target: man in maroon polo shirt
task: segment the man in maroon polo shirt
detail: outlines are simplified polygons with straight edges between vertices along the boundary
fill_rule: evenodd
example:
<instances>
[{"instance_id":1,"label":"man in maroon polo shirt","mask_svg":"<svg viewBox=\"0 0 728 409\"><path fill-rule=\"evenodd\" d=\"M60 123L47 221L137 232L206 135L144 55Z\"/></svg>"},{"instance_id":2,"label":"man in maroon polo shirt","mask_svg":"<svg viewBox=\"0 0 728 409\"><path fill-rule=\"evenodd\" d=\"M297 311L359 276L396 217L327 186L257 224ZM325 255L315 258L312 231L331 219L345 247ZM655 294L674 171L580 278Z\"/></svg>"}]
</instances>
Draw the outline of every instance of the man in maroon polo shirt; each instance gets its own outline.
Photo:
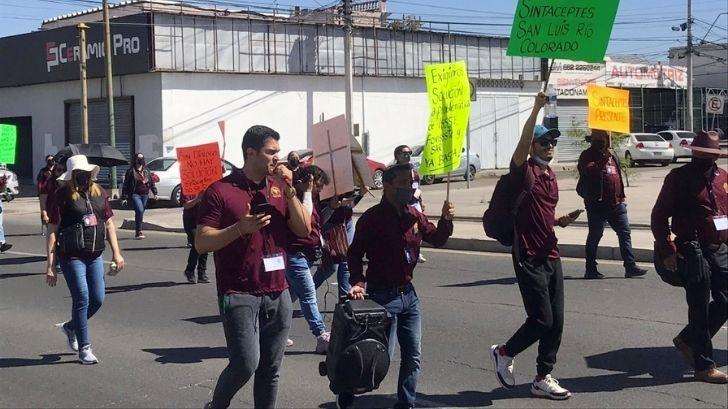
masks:
<instances>
[{"instance_id":1,"label":"man in maroon polo shirt","mask_svg":"<svg viewBox=\"0 0 728 409\"><path fill-rule=\"evenodd\" d=\"M437 246L442 246L452 234L453 228L454 206L449 202L445 201L437 227L429 221L425 215L410 205L414 195L412 166L407 164L389 166L383 173L384 193L382 201L365 212L357 223L354 238L348 252L351 288L350 297L354 299L364 299L365 287L369 297L384 307L394 317L389 336L389 353L392 358L395 351L395 336L400 345L401 359L398 386L398 401L394 408L412 408L415 404L417 382L420 370L421 313L419 300L412 284L413 272L417 264L422 240ZM352 407L353 395L340 394L337 399L339 407ZM365 255L369 259L366 275L363 270L363 259Z\"/></svg>"},{"instance_id":2,"label":"man in maroon polo shirt","mask_svg":"<svg viewBox=\"0 0 728 409\"><path fill-rule=\"evenodd\" d=\"M565 227L574 221L579 215L578 211L556 219L555 212L559 196L556 175L549 167L560 132L555 129L548 129L542 125L535 125L538 113L547 101L545 95L541 92L536 98L535 104L530 116L526 122L510 165L511 187L514 197L524 191L528 192L516 211L515 224L515 242L513 248L513 263L527 315L526 321L506 343L491 346L491 356L499 383L506 388L514 387L513 363L514 357L538 341L537 375L531 386L531 394L537 397L560 400L568 399L571 395L569 391L560 386L557 380L551 377L562 335L564 311L564 293L563 276L554 225Z\"/></svg>"},{"instance_id":3,"label":"man in maroon polo shirt","mask_svg":"<svg viewBox=\"0 0 728 409\"><path fill-rule=\"evenodd\" d=\"M688 308L688 324L673 341L675 345L685 357L688 364L695 369L695 379L710 383L728 383L728 376L717 369L713 359L712 338L726 322L728 305L728 172L716 165L717 158L728 156L728 151L720 149L717 133L700 131L691 143L692 159L690 163L671 171L666 177L661 191L652 210L651 226L656 242L657 259L662 258L665 269L678 271L684 284ZM673 241L671 231L675 236Z\"/></svg>"},{"instance_id":4,"label":"man in maroon polo shirt","mask_svg":"<svg viewBox=\"0 0 728 409\"><path fill-rule=\"evenodd\" d=\"M256 124L245 133L242 144L244 166L207 188L198 208L198 226L195 245L199 253L214 252L219 306L225 332L230 362L219 377L211 402L205 406L213 408L227 408L236 393L255 372L254 399L256 408L275 408L279 374L292 314L291 304L286 277L286 249L293 236L306 237L311 233L310 217L296 196L296 190L291 186L292 174L283 164L278 164L279 133L267 127Z\"/></svg>"},{"instance_id":5,"label":"man in maroon polo shirt","mask_svg":"<svg viewBox=\"0 0 728 409\"><path fill-rule=\"evenodd\" d=\"M631 241L631 230L628 219L622 175L622 171L619 162L610 146L610 138L608 133L603 130L594 129L591 133L590 140L591 146L580 154L578 165L579 179L577 186L577 192L584 200L587 215L589 231L585 247L586 263L585 279L601 279L605 277L597 269L596 257L599 242L603 235L605 224L608 222L617 235L625 270L625 278L643 277L648 271L637 266L633 252Z\"/></svg>"}]
</instances>

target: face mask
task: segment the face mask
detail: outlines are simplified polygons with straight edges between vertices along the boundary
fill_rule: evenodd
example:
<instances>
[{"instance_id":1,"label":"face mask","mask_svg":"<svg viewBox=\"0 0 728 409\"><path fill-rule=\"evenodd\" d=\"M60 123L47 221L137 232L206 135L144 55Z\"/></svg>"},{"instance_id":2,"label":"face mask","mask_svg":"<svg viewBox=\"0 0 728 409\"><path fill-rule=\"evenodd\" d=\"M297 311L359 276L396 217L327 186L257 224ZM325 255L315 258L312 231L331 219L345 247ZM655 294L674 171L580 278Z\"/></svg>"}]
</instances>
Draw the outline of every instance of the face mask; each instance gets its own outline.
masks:
<instances>
[{"instance_id":1,"label":"face mask","mask_svg":"<svg viewBox=\"0 0 728 409\"><path fill-rule=\"evenodd\" d=\"M712 167L715 162L715 160L711 158L703 158L693 157L691 163L699 169L707 171L708 169Z\"/></svg>"},{"instance_id":2,"label":"face mask","mask_svg":"<svg viewBox=\"0 0 728 409\"><path fill-rule=\"evenodd\" d=\"M142 166L140 165L144 165L145 161L144 163L144 158L136 158L136 164Z\"/></svg>"},{"instance_id":3,"label":"face mask","mask_svg":"<svg viewBox=\"0 0 728 409\"><path fill-rule=\"evenodd\" d=\"M549 166L551 162L550 160L548 161L542 159L536 155L532 155L532 157L537 164L543 167Z\"/></svg>"},{"instance_id":4,"label":"face mask","mask_svg":"<svg viewBox=\"0 0 728 409\"><path fill-rule=\"evenodd\" d=\"M394 199L397 204L403 207L409 204L413 199L415 190L410 188L396 188L395 195Z\"/></svg>"},{"instance_id":5,"label":"face mask","mask_svg":"<svg viewBox=\"0 0 728 409\"><path fill-rule=\"evenodd\" d=\"M52 160L48 160L47 163L47 167L51 168L51 166L52 168L55 162Z\"/></svg>"},{"instance_id":6,"label":"face mask","mask_svg":"<svg viewBox=\"0 0 728 409\"><path fill-rule=\"evenodd\" d=\"M293 158L289 160L289 164L294 168L298 167L300 164L300 160L298 159L293 159Z\"/></svg>"},{"instance_id":7,"label":"face mask","mask_svg":"<svg viewBox=\"0 0 728 409\"><path fill-rule=\"evenodd\" d=\"M606 145L606 141L602 140L595 140L592 142L592 146L597 149L599 150L603 150Z\"/></svg>"},{"instance_id":8,"label":"face mask","mask_svg":"<svg viewBox=\"0 0 728 409\"><path fill-rule=\"evenodd\" d=\"M89 172L84 172L74 176L75 183L76 185L79 189L83 189L88 188L89 185L91 180L91 176Z\"/></svg>"}]
</instances>

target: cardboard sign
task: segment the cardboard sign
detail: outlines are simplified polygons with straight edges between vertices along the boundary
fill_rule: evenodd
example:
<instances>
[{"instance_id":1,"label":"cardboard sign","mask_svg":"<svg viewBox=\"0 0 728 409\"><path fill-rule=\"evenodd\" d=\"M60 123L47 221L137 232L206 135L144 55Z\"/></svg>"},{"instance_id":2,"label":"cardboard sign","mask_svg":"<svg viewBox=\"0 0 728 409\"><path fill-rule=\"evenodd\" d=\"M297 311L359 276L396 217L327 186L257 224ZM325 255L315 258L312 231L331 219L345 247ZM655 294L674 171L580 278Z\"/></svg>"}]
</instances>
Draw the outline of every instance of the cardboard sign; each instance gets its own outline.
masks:
<instances>
[{"instance_id":1,"label":"cardboard sign","mask_svg":"<svg viewBox=\"0 0 728 409\"><path fill-rule=\"evenodd\" d=\"M312 125L312 142L314 154L314 163L329 175L330 183L324 187L320 193L321 200L344 194L354 190L351 145L351 134L348 130L347 122L343 115Z\"/></svg>"},{"instance_id":2,"label":"cardboard sign","mask_svg":"<svg viewBox=\"0 0 728 409\"><path fill-rule=\"evenodd\" d=\"M426 66L425 70L427 87L430 106L430 116L426 142L420 167L420 175L435 175L447 173L459 167L463 145L467 130L470 110L470 86L465 62L460 61L452 63L434 64Z\"/></svg>"},{"instance_id":3,"label":"cardboard sign","mask_svg":"<svg viewBox=\"0 0 728 409\"><path fill-rule=\"evenodd\" d=\"M367 186L373 186L374 182L369 166L366 155L362 147L353 135L351 135L350 145L351 147L351 157L353 169L355 184L360 187Z\"/></svg>"},{"instance_id":4,"label":"cardboard sign","mask_svg":"<svg viewBox=\"0 0 728 409\"><path fill-rule=\"evenodd\" d=\"M605 54L620 0L581 0L577 2L573 0L519 0L512 27L507 55L512 56L527 56L564 59L591 62L603 62Z\"/></svg>"},{"instance_id":5,"label":"cardboard sign","mask_svg":"<svg viewBox=\"0 0 728 409\"><path fill-rule=\"evenodd\" d=\"M625 133L630 133L630 127L629 91L616 89L590 84L587 89L589 109L588 120L588 127L592 129L597 129Z\"/></svg>"},{"instance_id":6,"label":"cardboard sign","mask_svg":"<svg viewBox=\"0 0 728 409\"><path fill-rule=\"evenodd\" d=\"M17 125L0 124L0 163L5 164L15 164L17 137Z\"/></svg>"},{"instance_id":7,"label":"cardboard sign","mask_svg":"<svg viewBox=\"0 0 728 409\"><path fill-rule=\"evenodd\" d=\"M177 156L179 164L182 189L185 195L196 195L212 183L221 179L223 174L218 142L208 144L176 148Z\"/></svg>"}]
</instances>

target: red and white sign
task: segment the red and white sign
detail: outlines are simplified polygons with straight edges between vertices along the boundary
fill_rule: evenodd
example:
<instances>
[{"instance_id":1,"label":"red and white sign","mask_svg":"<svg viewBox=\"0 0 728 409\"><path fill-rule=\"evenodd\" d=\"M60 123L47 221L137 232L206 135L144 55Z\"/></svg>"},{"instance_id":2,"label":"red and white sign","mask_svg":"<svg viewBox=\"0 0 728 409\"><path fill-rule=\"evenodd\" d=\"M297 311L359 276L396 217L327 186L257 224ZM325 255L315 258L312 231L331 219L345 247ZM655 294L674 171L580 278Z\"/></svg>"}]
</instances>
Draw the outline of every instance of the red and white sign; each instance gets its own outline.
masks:
<instances>
[{"instance_id":1,"label":"red and white sign","mask_svg":"<svg viewBox=\"0 0 728 409\"><path fill-rule=\"evenodd\" d=\"M668 66L660 64L641 64L614 62L607 59L606 64L606 85L611 87L632 88L685 88L687 85L687 71L685 67L673 66Z\"/></svg>"},{"instance_id":2,"label":"red and white sign","mask_svg":"<svg viewBox=\"0 0 728 409\"><path fill-rule=\"evenodd\" d=\"M212 183L222 178L222 162L220 156L219 146L217 142L188 147L180 147L176 149L180 170L182 190L185 195L195 195L203 190Z\"/></svg>"},{"instance_id":3,"label":"red and white sign","mask_svg":"<svg viewBox=\"0 0 728 409\"><path fill-rule=\"evenodd\" d=\"M709 114L722 115L724 110L725 102L725 98L720 95L706 95L706 113Z\"/></svg>"}]
</instances>

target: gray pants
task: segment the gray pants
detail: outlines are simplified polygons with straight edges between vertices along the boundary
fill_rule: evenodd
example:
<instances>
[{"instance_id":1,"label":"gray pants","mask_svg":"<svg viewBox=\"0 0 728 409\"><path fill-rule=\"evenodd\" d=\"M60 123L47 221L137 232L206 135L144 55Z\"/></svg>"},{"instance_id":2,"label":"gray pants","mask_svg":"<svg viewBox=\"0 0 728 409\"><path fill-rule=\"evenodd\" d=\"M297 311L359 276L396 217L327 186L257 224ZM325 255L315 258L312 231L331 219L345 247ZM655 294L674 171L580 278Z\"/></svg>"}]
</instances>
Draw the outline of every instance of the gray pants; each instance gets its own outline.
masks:
<instances>
[{"instance_id":1,"label":"gray pants","mask_svg":"<svg viewBox=\"0 0 728 409\"><path fill-rule=\"evenodd\" d=\"M292 317L292 310L289 291L258 296L249 294L231 294L219 297L220 311L222 317L229 357L229 363L220 376L214 391L212 408L227 408L235 394L243 387L254 373L254 408L275 408L279 374Z\"/></svg>"}]
</instances>

